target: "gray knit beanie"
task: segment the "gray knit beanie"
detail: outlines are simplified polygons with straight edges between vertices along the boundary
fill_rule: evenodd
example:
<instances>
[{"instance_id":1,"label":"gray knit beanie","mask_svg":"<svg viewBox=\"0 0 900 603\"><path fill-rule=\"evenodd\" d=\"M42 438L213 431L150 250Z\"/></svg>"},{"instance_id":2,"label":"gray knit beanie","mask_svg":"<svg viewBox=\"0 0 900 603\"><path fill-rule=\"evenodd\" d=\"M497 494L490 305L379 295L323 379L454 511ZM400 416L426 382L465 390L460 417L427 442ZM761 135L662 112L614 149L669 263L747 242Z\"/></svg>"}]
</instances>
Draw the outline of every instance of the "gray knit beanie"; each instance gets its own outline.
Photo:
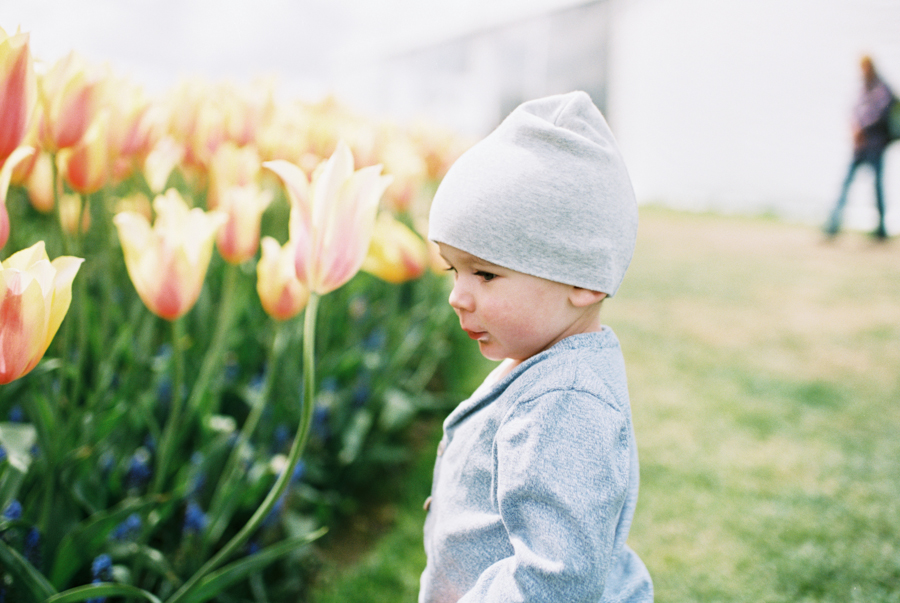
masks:
<instances>
[{"instance_id":1,"label":"gray knit beanie","mask_svg":"<svg viewBox=\"0 0 900 603\"><path fill-rule=\"evenodd\" d=\"M615 295L631 260L635 244L638 218L637 205L628 174L607 122L586 93L578 91L525 102L513 111L491 134L464 153L449 170L437 190L430 211L428 238L454 247L500 266L545 279Z\"/></svg>"}]
</instances>

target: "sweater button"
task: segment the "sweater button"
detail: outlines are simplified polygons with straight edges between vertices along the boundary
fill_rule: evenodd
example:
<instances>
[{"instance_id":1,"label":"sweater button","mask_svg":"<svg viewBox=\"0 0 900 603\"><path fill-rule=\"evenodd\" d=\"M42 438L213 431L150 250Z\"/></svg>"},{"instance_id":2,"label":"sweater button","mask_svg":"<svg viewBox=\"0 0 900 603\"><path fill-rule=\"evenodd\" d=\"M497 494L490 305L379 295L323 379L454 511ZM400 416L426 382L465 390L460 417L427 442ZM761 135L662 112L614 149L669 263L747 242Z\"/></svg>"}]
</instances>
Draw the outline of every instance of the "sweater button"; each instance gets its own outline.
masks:
<instances>
[{"instance_id":1,"label":"sweater button","mask_svg":"<svg viewBox=\"0 0 900 603\"><path fill-rule=\"evenodd\" d=\"M425 501L423 507L424 510L427 511L429 510L432 500L432 496L429 496Z\"/></svg>"}]
</instances>

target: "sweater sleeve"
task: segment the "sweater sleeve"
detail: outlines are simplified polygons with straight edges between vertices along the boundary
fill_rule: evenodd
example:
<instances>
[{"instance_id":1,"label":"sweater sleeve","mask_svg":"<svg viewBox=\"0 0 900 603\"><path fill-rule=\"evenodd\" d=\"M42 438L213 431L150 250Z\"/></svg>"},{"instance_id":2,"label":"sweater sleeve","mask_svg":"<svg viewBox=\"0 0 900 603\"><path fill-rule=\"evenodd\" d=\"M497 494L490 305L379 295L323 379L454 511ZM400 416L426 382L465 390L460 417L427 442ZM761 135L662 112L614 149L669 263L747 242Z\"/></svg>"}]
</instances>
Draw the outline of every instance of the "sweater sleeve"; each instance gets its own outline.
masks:
<instances>
[{"instance_id":1,"label":"sweater sleeve","mask_svg":"<svg viewBox=\"0 0 900 603\"><path fill-rule=\"evenodd\" d=\"M600 601L613 560L617 524L628 490L631 458L628 417L611 402L580 391L560 390L548 392L535 399L520 401L509 412L498 430L493 449L494 467L492 493L514 552L512 556L499 560L483 572L472 589L459 602L541 601L594 602Z\"/></svg>"}]
</instances>

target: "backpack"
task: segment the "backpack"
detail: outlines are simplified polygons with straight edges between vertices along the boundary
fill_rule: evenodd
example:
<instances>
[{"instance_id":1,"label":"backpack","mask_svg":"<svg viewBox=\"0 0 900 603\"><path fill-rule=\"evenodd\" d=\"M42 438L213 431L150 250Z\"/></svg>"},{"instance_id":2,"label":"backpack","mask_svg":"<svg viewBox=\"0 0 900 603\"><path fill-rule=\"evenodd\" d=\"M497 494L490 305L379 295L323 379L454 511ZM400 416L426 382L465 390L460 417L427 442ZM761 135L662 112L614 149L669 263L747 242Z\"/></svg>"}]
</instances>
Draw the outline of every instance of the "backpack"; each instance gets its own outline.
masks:
<instances>
[{"instance_id":1,"label":"backpack","mask_svg":"<svg viewBox=\"0 0 900 603\"><path fill-rule=\"evenodd\" d=\"M895 97L893 97L887 111L888 133L889 141L894 141L900 139L900 101Z\"/></svg>"}]
</instances>

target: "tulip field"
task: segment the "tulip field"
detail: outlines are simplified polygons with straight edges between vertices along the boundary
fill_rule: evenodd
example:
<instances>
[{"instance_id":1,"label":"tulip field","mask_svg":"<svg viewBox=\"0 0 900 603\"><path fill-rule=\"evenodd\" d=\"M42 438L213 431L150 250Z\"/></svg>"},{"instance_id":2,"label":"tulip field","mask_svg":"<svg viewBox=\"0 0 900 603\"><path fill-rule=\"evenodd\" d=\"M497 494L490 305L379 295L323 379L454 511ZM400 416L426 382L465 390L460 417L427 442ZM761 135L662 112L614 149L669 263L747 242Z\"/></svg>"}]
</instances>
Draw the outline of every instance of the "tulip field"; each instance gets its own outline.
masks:
<instances>
[{"instance_id":1,"label":"tulip field","mask_svg":"<svg viewBox=\"0 0 900 603\"><path fill-rule=\"evenodd\" d=\"M426 124L393 124L358 115L333 100L312 103L280 98L273 86L188 81L155 98L127 78L72 54L49 64L31 55L28 33L0 31L0 496L0 602L141 601L301 601L315 572L312 543L365 503L359 496L409 461L405 435L422 412L446 407L445 392L455 388L450 357L459 343L436 257L421 235L433 189L467 142Z\"/></svg>"}]
</instances>

